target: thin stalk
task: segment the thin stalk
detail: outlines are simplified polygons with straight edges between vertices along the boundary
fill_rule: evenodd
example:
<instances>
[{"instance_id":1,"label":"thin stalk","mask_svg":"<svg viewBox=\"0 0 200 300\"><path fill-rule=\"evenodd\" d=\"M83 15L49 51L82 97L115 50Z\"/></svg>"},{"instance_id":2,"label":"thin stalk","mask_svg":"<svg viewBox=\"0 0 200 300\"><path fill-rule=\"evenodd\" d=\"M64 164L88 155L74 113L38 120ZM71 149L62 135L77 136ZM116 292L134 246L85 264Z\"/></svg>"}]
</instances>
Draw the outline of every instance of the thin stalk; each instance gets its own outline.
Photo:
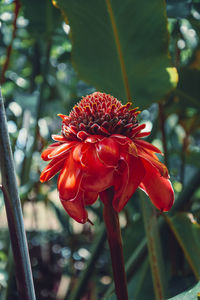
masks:
<instances>
[{"instance_id":1,"label":"thin stalk","mask_svg":"<svg viewBox=\"0 0 200 300\"><path fill-rule=\"evenodd\" d=\"M153 282L155 297L156 300L162 300L166 299L165 295L166 291L166 280L164 270L164 263L163 259L160 239L159 224L155 209L146 198L145 194L140 191L141 204L141 208L143 216L144 223L147 240L149 259L151 270Z\"/></svg>"},{"instance_id":2,"label":"thin stalk","mask_svg":"<svg viewBox=\"0 0 200 300\"><path fill-rule=\"evenodd\" d=\"M111 201L106 202L108 203L104 203L104 219L106 227L107 233L108 242L109 244L111 257L112 261L112 265L114 278L116 295L117 295L117 300L128 300L127 282L126 277L123 254L122 243L120 227L118 214L114 209Z\"/></svg>"},{"instance_id":3,"label":"thin stalk","mask_svg":"<svg viewBox=\"0 0 200 300\"><path fill-rule=\"evenodd\" d=\"M10 60L12 50L13 46L13 43L16 36L17 26L17 20L19 13L21 5L19 0L15 0L14 3L15 6L14 11L13 29L11 42L7 49L6 54L6 59L3 66L0 81L1 86L5 81L6 79L5 74L8 68Z\"/></svg>"},{"instance_id":4,"label":"thin stalk","mask_svg":"<svg viewBox=\"0 0 200 300\"><path fill-rule=\"evenodd\" d=\"M180 181L182 184L182 186L184 186L185 176L185 169L186 157L186 153L188 145L188 135L186 131L186 135L183 140L183 143L181 155L181 160L180 175Z\"/></svg>"},{"instance_id":5,"label":"thin stalk","mask_svg":"<svg viewBox=\"0 0 200 300\"><path fill-rule=\"evenodd\" d=\"M35 300L35 294L29 255L23 220L22 211L19 196L13 160L9 138L6 119L5 110L2 97L0 91L0 166L2 177L2 184L1 188L3 192L4 196L5 204L12 247L15 264L15 272L18 290L20 299L27 300Z\"/></svg>"},{"instance_id":6,"label":"thin stalk","mask_svg":"<svg viewBox=\"0 0 200 300\"><path fill-rule=\"evenodd\" d=\"M161 102L159 102L159 118L160 128L162 136L162 141L164 153L164 161L166 166L168 167L168 154L167 143L165 127L165 119L164 108L164 104Z\"/></svg>"}]
</instances>

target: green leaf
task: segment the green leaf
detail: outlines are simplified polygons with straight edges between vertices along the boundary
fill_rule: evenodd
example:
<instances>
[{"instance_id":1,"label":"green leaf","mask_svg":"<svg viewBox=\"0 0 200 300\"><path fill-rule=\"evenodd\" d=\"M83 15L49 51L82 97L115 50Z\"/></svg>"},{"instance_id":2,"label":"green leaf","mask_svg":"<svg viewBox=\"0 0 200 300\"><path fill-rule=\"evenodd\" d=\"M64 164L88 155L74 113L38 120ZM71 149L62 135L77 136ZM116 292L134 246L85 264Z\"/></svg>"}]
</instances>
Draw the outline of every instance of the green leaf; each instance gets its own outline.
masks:
<instances>
[{"instance_id":1,"label":"green leaf","mask_svg":"<svg viewBox=\"0 0 200 300\"><path fill-rule=\"evenodd\" d=\"M200 282L198 282L193 288L176 296L169 299L167 300L197 300L200 292Z\"/></svg>"},{"instance_id":2,"label":"green leaf","mask_svg":"<svg viewBox=\"0 0 200 300\"><path fill-rule=\"evenodd\" d=\"M133 297L130 299L139 300L144 299L153 300L155 299L154 294L153 288L153 284L151 278L151 273L148 256L147 256L144 261L141 265L137 272L128 285L129 293Z\"/></svg>"},{"instance_id":3,"label":"green leaf","mask_svg":"<svg viewBox=\"0 0 200 300\"><path fill-rule=\"evenodd\" d=\"M180 99L180 103L184 106L191 107L195 107L199 109L200 109L199 96L199 89L200 75L200 71L196 69L191 69L184 67L186 68L181 68L177 71L179 71L179 81L176 92Z\"/></svg>"},{"instance_id":4,"label":"green leaf","mask_svg":"<svg viewBox=\"0 0 200 300\"><path fill-rule=\"evenodd\" d=\"M143 216L146 234L147 240L148 250L151 269L154 289L155 297L157 299L164 299L166 291L166 280L164 272L164 266L162 254L160 238L158 220L155 209L150 202L146 195L140 190L141 202L141 208Z\"/></svg>"},{"instance_id":5,"label":"green leaf","mask_svg":"<svg viewBox=\"0 0 200 300\"><path fill-rule=\"evenodd\" d=\"M60 25L61 27L61 18L56 9L54 8L49 0L22 0L22 2L24 13L24 17L29 20L28 29L32 36L38 39L41 39L48 36L50 37L55 29Z\"/></svg>"},{"instance_id":6,"label":"green leaf","mask_svg":"<svg viewBox=\"0 0 200 300\"><path fill-rule=\"evenodd\" d=\"M80 0L57 0L52 2L57 5L68 20L71 28L72 48L72 56L74 64L81 78L93 85L99 90L108 93L112 94L120 99L136 99L137 103L141 107L147 106L154 102L163 98L177 83L177 73L175 68L171 68L171 65L168 53L168 38L166 12L164 1L159 0L145 1L142 3L138 0L133 1L127 0L122 1L118 0L113 1L107 0L85 0L84 3Z\"/></svg>"},{"instance_id":7,"label":"green leaf","mask_svg":"<svg viewBox=\"0 0 200 300\"><path fill-rule=\"evenodd\" d=\"M200 258L199 260L200 254L200 226L194 219L192 214L190 213L179 213L172 217L170 217L165 215L166 220L175 236L179 244L182 249L187 260L194 274L199 281L200 277Z\"/></svg>"}]
</instances>

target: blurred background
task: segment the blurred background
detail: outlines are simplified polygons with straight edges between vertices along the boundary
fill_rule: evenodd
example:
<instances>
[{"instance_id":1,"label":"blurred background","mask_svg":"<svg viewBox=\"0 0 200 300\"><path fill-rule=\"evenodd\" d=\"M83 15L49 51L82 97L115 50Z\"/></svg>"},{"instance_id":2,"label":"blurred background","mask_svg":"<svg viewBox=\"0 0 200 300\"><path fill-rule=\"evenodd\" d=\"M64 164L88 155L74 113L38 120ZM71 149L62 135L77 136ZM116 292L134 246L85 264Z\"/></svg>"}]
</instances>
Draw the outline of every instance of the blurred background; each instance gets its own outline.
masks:
<instances>
[{"instance_id":1,"label":"blurred background","mask_svg":"<svg viewBox=\"0 0 200 300\"><path fill-rule=\"evenodd\" d=\"M113 37L107 29L106 15L101 1L96 1L96 6L88 0L83 4L79 1L53 1L54 5L49 0L1 0L0 5L0 80L8 122L8 128L14 157L35 286L37 299L41 300L50 299L114 299L110 258L102 216L102 205L99 200L92 206L88 207L89 217L95 225L81 225L70 219L61 206L56 187L56 177L44 185L39 182L40 173L46 164L40 158L41 151L51 143L51 134L59 133L61 128L61 120L57 117L58 113L69 114L70 110L81 97L98 90L112 94L123 102L127 102L127 96L121 85L115 60ZM153 0L150 4L134 1L121 10L120 0L115 2L113 13L118 23L125 64L131 64L127 70L134 107L139 106L142 111L139 117L141 123L147 123L147 130L153 130L148 140L161 149L165 154L164 161L169 169L176 199L172 212L163 217L151 207L149 199L141 200L137 191L120 215L130 299L155 299L155 291L147 247L148 236L152 234L144 225L150 222L156 226L155 243L161 246L158 251L156 257L163 276L165 299L172 297L194 286L200 278L200 107L200 0L170 0L166 2L157 0ZM0 299L14 300L18 299L3 196L0 192ZM145 217L144 207L140 205L146 201L150 216ZM200 285L192 292L193 300L200 289ZM134 14L124 12L126 8ZM134 24L132 29L129 17ZM129 5L134 5L131 11Z\"/></svg>"}]
</instances>

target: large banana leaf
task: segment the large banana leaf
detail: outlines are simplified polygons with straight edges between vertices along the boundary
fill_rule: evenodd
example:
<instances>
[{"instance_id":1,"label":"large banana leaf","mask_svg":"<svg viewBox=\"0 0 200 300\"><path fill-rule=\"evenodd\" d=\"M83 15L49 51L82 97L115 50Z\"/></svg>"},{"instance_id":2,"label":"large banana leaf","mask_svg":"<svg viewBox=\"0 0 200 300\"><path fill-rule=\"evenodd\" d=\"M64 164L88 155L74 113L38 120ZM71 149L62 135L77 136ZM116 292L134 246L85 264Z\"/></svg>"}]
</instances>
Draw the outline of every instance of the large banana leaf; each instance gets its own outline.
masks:
<instances>
[{"instance_id":1,"label":"large banana leaf","mask_svg":"<svg viewBox=\"0 0 200 300\"><path fill-rule=\"evenodd\" d=\"M98 90L110 93L122 100L135 100L135 103L141 107L147 106L156 101L161 99L176 85L177 79L177 73L175 68L171 68L171 65L168 53L168 37L166 11L164 0L139 1L141 0L83 0L53 0L53 3L60 8L66 20L68 20L71 28L71 35L73 47L72 54L74 64L81 78L97 88Z\"/></svg>"},{"instance_id":2,"label":"large banana leaf","mask_svg":"<svg viewBox=\"0 0 200 300\"><path fill-rule=\"evenodd\" d=\"M200 295L200 282L197 283L199 284L197 284L191 289L176 296L172 298L168 299L169 300L198 300Z\"/></svg>"},{"instance_id":3,"label":"large banana leaf","mask_svg":"<svg viewBox=\"0 0 200 300\"><path fill-rule=\"evenodd\" d=\"M197 279L200 280L200 230L200 226L194 219L192 214L184 213L181 213L177 214L172 217L167 217L166 215L166 219L179 244L183 251L185 256L188 261L193 272Z\"/></svg>"}]
</instances>

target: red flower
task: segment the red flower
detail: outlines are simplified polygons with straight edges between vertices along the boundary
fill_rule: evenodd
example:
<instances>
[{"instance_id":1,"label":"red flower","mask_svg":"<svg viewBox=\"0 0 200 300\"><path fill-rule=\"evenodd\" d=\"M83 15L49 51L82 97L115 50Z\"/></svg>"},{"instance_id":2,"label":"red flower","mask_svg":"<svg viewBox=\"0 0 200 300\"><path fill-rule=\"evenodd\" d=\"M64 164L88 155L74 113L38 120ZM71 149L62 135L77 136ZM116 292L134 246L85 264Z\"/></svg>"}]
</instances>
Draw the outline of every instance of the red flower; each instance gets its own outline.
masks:
<instances>
[{"instance_id":1,"label":"red flower","mask_svg":"<svg viewBox=\"0 0 200 300\"><path fill-rule=\"evenodd\" d=\"M145 124L139 125L136 116L138 115L137 108L129 110L130 102L123 106L116 98L104 93L96 92L83 98L78 105L74 107L69 116L59 115L62 119L62 135L53 135L52 137L56 142L48 147L42 154L42 159L50 162L41 173L40 180L44 182L52 178L56 173L60 172L58 180L58 188L60 200L68 214L77 221L84 224L88 219L87 211L84 206L93 204L97 199L99 194L102 201L107 201L106 190L113 186L114 194L112 205L117 212L121 211L135 191L139 187L147 193L155 206L162 211L168 211L172 206L174 199L173 189L169 180L168 170L165 165L160 162L155 153L161 153L159 149L140 138L148 136L151 132L140 132L145 128Z\"/></svg>"}]
</instances>

